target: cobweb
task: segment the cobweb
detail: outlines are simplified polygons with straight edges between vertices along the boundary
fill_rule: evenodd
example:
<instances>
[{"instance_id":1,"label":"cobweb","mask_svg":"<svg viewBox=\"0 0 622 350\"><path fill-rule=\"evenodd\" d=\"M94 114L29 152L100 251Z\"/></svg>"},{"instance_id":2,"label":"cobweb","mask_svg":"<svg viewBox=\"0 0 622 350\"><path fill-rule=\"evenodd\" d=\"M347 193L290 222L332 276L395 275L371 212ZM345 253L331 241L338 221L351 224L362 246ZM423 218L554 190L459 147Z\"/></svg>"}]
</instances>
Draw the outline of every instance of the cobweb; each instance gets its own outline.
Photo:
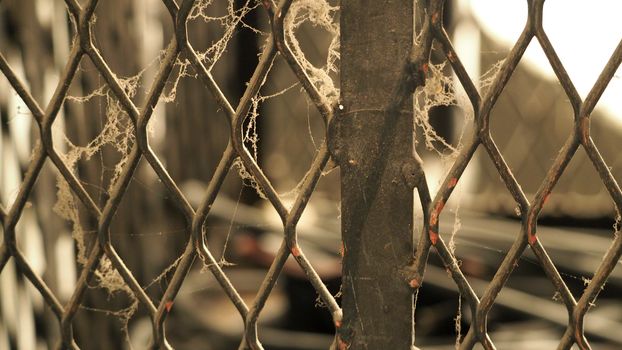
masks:
<instances>
[{"instance_id":1,"label":"cobweb","mask_svg":"<svg viewBox=\"0 0 622 350\"><path fill-rule=\"evenodd\" d=\"M338 74L339 44L338 8L323 0L299 0L293 2L284 21L286 43L319 93L325 105L335 105L340 93L333 78ZM452 144L439 135L430 122L430 111L440 106L455 106L462 111L466 125L473 122L473 112L465 92L449 72L447 61L429 65L426 85L415 92L413 101L415 134L420 132L424 137L419 141L429 150L437 154L444 164L446 174L462 147L462 138L466 129L460 130L458 143ZM65 137L67 151L63 156L65 162L72 171L76 172L79 161L87 161L106 147L110 147L119 155L111 179L101 186L109 191L119 178L135 141L133 123L110 89L105 84L85 96L70 96L67 103L85 103L97 97L104 100L105 112L100 133L84 146L77 146ZM225 12L215 16L213 0L201 0L193 8L188 19L218 25L221 29L221 36L208 47L197 54L209 72L213 69L226 51L229 42L242 27L248 29L266 40L271 40L268 34L245 23L246 16L261 4L256 1L247 0L240 6L233 0L228 0ZM77 248L77 259L80 265L85 265L87 258L87 243L76 200L69 186L62 176L57 177L57 201L54 207L55 212L70 223ZM138 300L108 258L104 255L95 274L98 287L104 288L110 295L121 292L130 298L131 304L128 308L115 312L126 324L137 309ZM304 24L325 31L331 38L325 61L319 66L315 65L307 58L297 37L298 32ZM257 129L261 104L299 85L295 84L275 93L265 93L262 89L259 95L253 98L243 135L243 139L254 159L258 161L259 133ZM197 75L187 58L180 56L175 63L174 74L168 79L167 87L158 102L165 104L175 103L179 84L182 78L196 79ZM144 77L148 67L136 75L119 79L126 94L132 99L144 87ZM235 159L233 166L245 185L254 188L261 198L266 198L262 189L240 159ZM501 66L500 61L480 78L481 89L485 89L492 81ZM455 251L454 238L461 226L455 208L456 219L450 242L450 250ZM180 259L178 259L148 285L154 284L174 268ZM164 56L163 51L149 66L158 64ZM460 314L455 321L459 328ZM297 193L298 186L289 192Z\"/></svg>"},{"instance_id":2,"label":"cobweb","mask_svg":"<svg viewBox=\"0 0 622 350\"><path fill-rule=\"evenodd\" d=\"M119 161L115 164L114 170L110 183L110 187L117 181L128 158L129 153L135 141L133 125L127 114L107 86L103 86L85 97L76 97L70 96L66 99L71 102L84 103L96 97L103 97L105 101L105 122L99 134L85 146L77 146L65 135L64 140L67 151L62 157L64 162L70 170L76 173L78 162L82 160L87 161L106 146L110 146L121 156ZM53 208L54 212L72 224L72 235L77 245L77 260L80 265L86 264L87 258L87 253L84 229L81 222L77 204L67 181L59 174L57 178L57 200ZM121 290L129 293L129 288L123 282L117 271L113 269L109 260L103 257L96 274L102 286L112 293ZM118 80L128 96L133 97L137 90L139 77Z\"/></svg>"},{"instance_id":3,"label":"cobweb","mask_svg":"<svg viewBox=\"0 0 622 350\"><path fill-rule=\"evenodd\" d=\"M293 2L284 21L284 31L286 43L318 92L324 104L333 105L339 100L339 90L336 86L334 78L338 72L339 52L339 25L337 15L339 8L331 5L327 0L299 0ZM302 49L296 34L303 24L308 24L327 33L331 38L325 61L321 66L317 66L310 62ZM276 98L299 84L295 84L278 92L264 95L260 91L259 95L253 98L251 109L247 117L248 122L243 139L251 148L251 153L257 162L258 156L258 149L259 135L257 129L260 105L269 99ZM234 164L245 184L253 188L261 198L266 198L260 187L242 162L238 159ZM304 178L292 190L285 192L284 196L296 196ZM261 84L262 88L266 82L265 78Z\"/></svg>"},{"instance_id":4,"label":"cobweb","mask_svg":"<svg viewBox=\"0 0 622 350\"><path fill-rule=\"evenodd\" d=\"M336 73L339 56L339 30L336 15L338 8L323 0L300 0L294 2L285 21L285 32L287 43L326 103L331 104L337 100L339 93L331 76ZM62 157L68 168L77 175L79 163L103 153L104 148L113 150L117 157L112 176L99 186L109 193L119 178L128 160L130 152L136 141L133 122L108 86L103 85L83 96L68 96L65 103L84 104L97 98L103 102L104 110L101 131L84 146L75 145L58 126L54 128L55 134L60 134L66 150ZM242 29L247 29L269 41L269 34L251 26L245 22L246 15L260 6L261 2L248 0L241 5L237 1L228 0L225 11L218 10L212 0L201 0L195 4L189 15L189 21L201 21L221 28L220 37L207 48L197 52L200 59L210 72L226 51L228 43ZM70 224L77 249L77 262L84 267L88 258L88 241L77 200L66 180L58 173L57 180L57 197L53 211ZM130 299L130 306L122 310L108 312L121 317L125 328L138 306L138 300L108 258L104 254L95 273L96 286L104 289L111 295L122 293ZM325 64L318 67L309 62L303 52L295 33L303 23L308 23L329 33L332 37ZM165 91L160 97L159 102L165 104L175 103L180 79L185 78L196 79L197 75L187 58L180 56L175 63L174 74L168 79ZM160 63L164 56L163 51L144 69L134 76L117 78L129 98L133 99L149 87L150 82L145 81L146 71ZM282 93L260 95L254 98L244 136L245 141L250 144L253 156L257 160L258 146L257 118L260 104ZM232 164L245 184L252 187L264 198L263 191L239 159ZM151 285L164 276L180 260L178 259L150 284Z\"/></svg>"},{"instance_id":5,"label":"cobweb","mask_svg":"<svg viewBox=\"0 0 622 350\"><path fill-rule=\"evenodd\" d=\"M339 42L338 7L324 0L299 0L293 2L284 21L286 43L319 93L325 104L334 105L340 96L334 78L338 72L339 52ZM119 157L110 180L101 186L109 191L118 179L128 159L129 154L135 142L133 124L129 117L108 87L104 85L85 96L70 96L67 100L72 103L85 103L96 97L104 99L105 105L104 125L98 135L84 146L76 146L65 136L67 151L64 155L64 160L70 169L76 173L79 161L87 161L106 147L112 147ZM430 64L426 85L414 94L414 127L422 132L425 147L438 153L446 164L450 164L461 149L461 140L454 146L438 135L430 123L429 112L439 106L456 106L462 110L467 121L472 121L473 115L467 96L447 71L446 62ZM203 0L196 3L189 16L189 20L215 24L221 28L221 36L205 49L197 54L207 69L211 71L226 51L229 42L241 28L249 29L257 35L271 41L268 34L245 23L245 17L259 6L260 2L247 0L240 6L233 0L228 0L225 13L215 11L213 0ZM72 237L76 240L78 262L83 266L87 259L87 246L76 200L69 186L62 176L57 177L57 201L54 207L55 212L72 225ZM306 56L297 37L297 33L303 25L310 25L327 33L331 38L325 61L319 66L312 64ZM133 300L132 306L126 315L129 320L138 302L131 291L109 260L104 255L96 273L98 286L104 288L111 294L122 292ZM242 139L248 144L253 158L257 161L259 136L257 129L260 105L269 99L275 98L294 86L278 92L254 97ZM180 55L175 64L174 75L169 78L165 91L160 97L160 103L175 103L179 84L182 78L197 79L196 75L188 59ZM144 76L148 67L136 75L118 79L127 95L132 99L144 86ZM253 188L264 199L265 195L255 179L240 160L236 159L233 164L244 184ZM489 84L500 65L495 65L494 69L484 74L483 85ZM164 56L163 51L149 66L158 64ZM457 219L451 244L453 250L453 238L461 225ZM152 284L163 276L159 275ZM297 192L297 186L291 192ZM169 271L173 265L164 270Z\"/></svg>"},{"instance_id":6,"label":"cobweb","mask_svg":"<svg viewBox=\"0 0 622 350\"><path fill-rule=\"evenodd\" d=\"M474 113L469 99L463 87L457 81L456 77L447 72L447 60L437 64L429 64L428 73L425 86L417 90L414 95L414 117L415 132L422 131L425 148L436 153L442 158L452 161L462 148L462 139L465 133L466 126L474 122ZM464 119L464 127L459 133L459 139L456 145L451 144L438 134L430 122L430 112L434 109L441 106L448 107L453 106L459 109ZM479 90L482 95L486 92L501 68L504 60L500 60L490 67L479 79Z\"/></svg>"},{"instance_id":7,"label":"cobweb","mask_svg":"<svg viewBox=\"0 0 622 350\"><path fill-rule=\"evenodd\" d=\"M425 86L418 88L413 96L414 122L414 135L422 134L421 142L426 149L436 156L441 168L435 188L440 188L441 184L445 179L463 147L463 140L468 126L474 124L474 111L467 94L455 75L451 74L446 60L436 64L429 63ZM430 112L439 107L454 107L458 109L464 120L462 129L458 132L458 139L453 145L437 133L430 120ZM454 214L454 222L448 245L449 250L455 260L456 244L455 240L461 228L461 222L459 214L462 192L460 188L456 188L453 193L454 207L449 209ZM486 93L505 61L501 60L491 66L479 79L479 89L481 96ZM462 297L459 293L457 313L454 322L454 326L456 335L455 348L459 348L462 336L461 324L462 320Z\"/></svg>"},{"instance_id":8,"label":"cobweb","mask_svg":"<svg viewBox=\"0 0 622 350\"><path fill-rule=\"evenodd\" d=\"M339 91L336 87L331 74L338 72L339 48L340 39L338 23L335 18L338 7L332 6L325 0L301 0L293 2L284 23L286 39L289 46L296 57L309 76L311 81L323 98L326 104L331 105L338 101L339 95ZM295 35L297 28L307 22L328 32L332 39L328 48L328 52L325 65L321 67L317 67L308 61Z\"/></svg>"}]
</instances>

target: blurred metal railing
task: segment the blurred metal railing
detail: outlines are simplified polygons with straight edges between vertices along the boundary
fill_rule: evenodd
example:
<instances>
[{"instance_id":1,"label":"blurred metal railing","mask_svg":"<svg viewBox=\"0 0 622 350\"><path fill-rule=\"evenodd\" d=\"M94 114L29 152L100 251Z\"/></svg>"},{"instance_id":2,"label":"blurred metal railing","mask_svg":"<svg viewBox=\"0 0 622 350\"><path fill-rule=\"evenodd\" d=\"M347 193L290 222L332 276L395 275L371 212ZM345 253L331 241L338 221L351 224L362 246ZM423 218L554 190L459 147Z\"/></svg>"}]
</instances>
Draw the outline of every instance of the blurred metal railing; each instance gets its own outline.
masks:
<instances>
[{"instance_id":1,"label":"blurred metal railing","mask_svg":"<svg viewBox=\"0 0 622 350\"><path fill-rule=\"evenodd\" d=\"M197 256L203 261L236 307L245 324L245 333L239 348L262 349L257 332L257 320L289 255L294 257L331 313L338 332L334 346L340 349L363 348L354 339L361 334L342 328L342 311L317 274L297 242L296 226L331 155L327 142L323 142L291 208L286 205L244 144L243 123L276 55L283 56L328 125L352 116L336 112L336 106L328 104L311 82L304 69L286 44L283 25L292 0L282 0L277 6L270 0L262 0L272 28L272 38L264 48L261 57L242 99L235 108L230 104L188 40L185 26L195 0L185 0L179 5L173 0L163 0L176 29L143 106L135 105L98 51L91 33L92 19L98 0L91 0L83 7L75 0L65 0L67 7L76 24L70 57L52 99L44 109L39 105L1 55L0 70L31 111L39 127L40 137L15 201L9 209L0 208L0 215L4 228L4 241L0 249L0 272L11 257L57 317L61 330L60 348L77 348L72 332L72 322L102 256L107 257L151 317L153 328L154 347L169 348L165 332L164 323L188 272ZM480 96L454 49L442 23L443 0L420 0L415 2L422 25L388 105L384 106L385 131L376 140L381 147L388 147L396 129L390 125L411 117L402 111L414 90L425 85L432 44L438 43L469 97L475 115L473 131L454 163L435 198L431 199L422 167L416 156L405 170L408 190L417 188L425 217L413 260L400 265L379 265L385 270L402 269L402 282L412 296L422 285L429 252L434 247L470 308L473 322L460 347L469 349L479 342L487 349L495 349L487 330L487 315L522 254L529 246L559 293L568 311L568 325L558 348L569 349L574 343L583 349L591 348L583 332L585 315L622 254L622 238L617 233L599 268L580 298L574 298L538 238L537 231L538 216L553 188L578 148L583 146L620 213L622 192L590 137L590 114L622 60L622 42L617 48L585 101L580 98L542 27L544 0L529 0L529 15L524 31L507 57L486 96ZM546 54L574 110L574 130L559 153L534 198L528 200L506 164L489 131L490 112L529 44L535 37ZM177 59L182 53L190 61L204 85L213 95L227 115L232 135L201 203L196 210L190 205L149 145L147 125ZM99 207L54 147L51 130L81 60L89 58L133 122L136 141L103 209ZM439 231L439 217L476 149L481 146L486 150L519 208L523 227L484 293L479 298L461 271L458 263ZM69 301L63 306L41 277L35 273L17 244L16 227L43 166L48 159L53 163L98 224L98 242L92 249ZM252 304L247 306L210 252L203 225L228 171L238 156L284 223L282 244ZM110 238L109 227L139 162L143 156L157 174L191 230L185 251L161 300L157 303L149 297L115 250ZM399 312L411 319L412 309L386 311L388 319ZM359 310L347 303L343 310L346 318ZM329 142L344 143L339 133L329 133ZM367 220L367 211L354 209L359 221ZM398 342L410 347L413 340L408 337ZM344 275L349 275L352 265L346 265ZM402 146L410 152L410 143ZM381 174L385 169L371 169ZM411 10L401 14L410 16ZM346 260L350 252L345 248Z\"/></svg>"}]
</instances>

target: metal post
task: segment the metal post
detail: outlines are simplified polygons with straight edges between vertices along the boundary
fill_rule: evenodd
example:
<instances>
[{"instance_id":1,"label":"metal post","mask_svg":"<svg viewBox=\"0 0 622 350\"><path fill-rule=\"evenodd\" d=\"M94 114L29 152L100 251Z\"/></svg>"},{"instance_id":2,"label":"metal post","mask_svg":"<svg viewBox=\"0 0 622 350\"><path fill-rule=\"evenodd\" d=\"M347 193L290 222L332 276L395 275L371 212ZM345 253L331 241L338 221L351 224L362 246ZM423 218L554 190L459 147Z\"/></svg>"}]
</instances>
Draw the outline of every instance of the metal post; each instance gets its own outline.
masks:
<instances>
[{"instance_id":1,"label":"metal post","mask_svg":"<svg viewBox=\"0 0 622 350\"><path fill-rule=\"evenodd\" d=\"M338 349L410 349L412 344L413 309L413 293L405 278L405 269L412 260L413 245L412 222L412 183L404 172L413 167L413 126L412 111L412 99L410 93L403 93L398 104L395 97L404 73L403 68L412 46L413 38L413 2L398 0L381 1L341 0L341 103L329 129L329 144L333 157L341 169L343 260L342 306L344 313L343 323L338 331Z\"/></svg>"}]
</instances>

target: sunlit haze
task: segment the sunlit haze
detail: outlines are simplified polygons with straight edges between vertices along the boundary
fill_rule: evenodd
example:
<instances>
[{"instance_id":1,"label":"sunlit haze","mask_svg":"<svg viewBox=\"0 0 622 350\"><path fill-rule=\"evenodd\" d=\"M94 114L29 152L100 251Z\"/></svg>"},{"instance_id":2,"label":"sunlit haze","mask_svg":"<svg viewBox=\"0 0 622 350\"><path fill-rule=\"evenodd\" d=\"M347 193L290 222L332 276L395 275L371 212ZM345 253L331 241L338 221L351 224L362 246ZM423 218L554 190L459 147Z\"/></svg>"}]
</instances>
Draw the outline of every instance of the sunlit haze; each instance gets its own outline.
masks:
<instances>
[{"instance_id":1,"label":"sunlit haze","mask_svg":"<svg viewBox=\"0 0 622 350\"><path fill-rule=\"evenodd\" d=\"M566 0L550 0L545 2L543 20L544 29L581 97L586 97L609 58L622 38L622 21L618 18L622 12L622 2L611 0L592 1ZM527 1L521 0L493 1L487 0L464 0L485 33L508 48L516 42L525 25L527 16ZM603 109L618 120L622 120L622 104L620 98L622 94L622 79L618 73L614 76L597 107ZM529 67L551 79L556 79L548 61L534 37L524 57Z\"/></svg>"}]
</instances>

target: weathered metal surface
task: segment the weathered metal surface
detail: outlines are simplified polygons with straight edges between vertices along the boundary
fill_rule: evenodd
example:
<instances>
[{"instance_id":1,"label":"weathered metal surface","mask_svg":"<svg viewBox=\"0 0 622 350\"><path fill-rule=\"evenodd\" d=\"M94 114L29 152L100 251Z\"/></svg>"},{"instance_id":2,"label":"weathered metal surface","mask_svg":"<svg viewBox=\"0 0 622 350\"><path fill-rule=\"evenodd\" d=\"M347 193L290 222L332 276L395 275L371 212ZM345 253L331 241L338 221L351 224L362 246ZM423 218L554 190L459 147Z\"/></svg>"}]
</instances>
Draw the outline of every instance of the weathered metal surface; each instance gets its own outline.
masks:
<instances>
[{"instance_id":1,"label":"weathered metal surface","mask_svg":"<svg viewBox=\"0 0 622 350\"><path fill-rule=\"evenodd\" d=\"M412 257L412 185L403 171L413 163L413 125L412 112L390 107L399 84L404 64L408 58L413 38L413 19L403 13L412 13L412 2L394 1L367 1L351 0L341 2L341 99L338 113L333 121L330 135L333 155L341 169L342 202L341 211L343 246L343 263L342 306L345 312L342 326L339 330L340 348L359 349L378 349L383 347L395 349L409 349L411 342L413 293L403 274ZM406 106L412 106L412 99L408 97L400 101Z\"/></svg>"},{"instance_id":2,"label":"weathered metal surface","mask_svg":"<svg viewBox=\"0 0 622 350\"><path fill-rule=\"evenodd\" d=\"M334 346L341 349L409 349L413 342L413 294L423 284L429 251L436 251L471 312L472 325L459 346L469 350L479 343L486 349L496 348L489 334L487 316L526 249L531 249L568 311L567 327L558 347L590 349L584 330L584 318L622 256L622 236L617 231L582 295L575 299L538 236L537 221L546 201L579 148L583 148L619 213L622 207L622 191L593 141L590 131L591 113L622 62L622 42L618 45L585 100L580 98L543 28L544 0L530 0L525 28L506 58L487 93L482 97L462 65L442 24L444 0L416 0L417 42L413 40L413 1L342 0L341 9L341 103L334 117L334 107L327 104L289 48L284 37L283 22L293 0L261 1L271 23L272 39L266 45L242 99L234 109L188 41L186 26L194 1L163 0L176 30L142 106L138 108L99 52L91 29L97 0L80 5L76 0L65 1L76 28L69 58L48 106L42 107L1 54L0 71L31 112L41 134L15 199L7 208L0 207L3 238L0 248L0 273L11 259L37 291L59 322L61 348L77 348L71 325L84 300L85 292L103 256L107 257L153 322L153 347L169 348L164 325L189 270L197 256L205 263L237 310L246 328L239 348L262 349L256 323L288 257L293 256L331 313L338 334ZM541 46L573 108L574 128L533 197L528 200L490 134L490 114L529 44L535 41ZM202 83L214 96L230 122L230 142L196 212L148 144L147 125L180 54L189 60ZM244 144L242 125L277 54L283 57L328 125L328 141L321 144L291 209L286 205ZM134 124L136 141L104 207L99 206L55 149L51 131L82 59L92 63ZM446 204L478 147L485 150L517 206L521 217L521 227L492 280L485 286L478 282L479 296L463 274L453 252L444 241L439 220ZM210 252L205 239L205 221L230 167L238 156L282 220L283 232L281 247L251 305L246 304ZM63 305L20 248L16 228L48 158L97 224L98 240L91 251L70 299ZM188 226L187 246L160 301L151 299L115 250L108 230L142 157L161 180ZM467 136L435 198L431 200L420 163L413 151L411 93L425 83L432 41L445 56L468 96L474 112L473 133ZM296 226L330 157L329 152L341 167L343 252L343 312L318 276L298 244ZM424 212L423 229L413 250L413 192L415 187Z\"/></svg>"}]
</instances>

